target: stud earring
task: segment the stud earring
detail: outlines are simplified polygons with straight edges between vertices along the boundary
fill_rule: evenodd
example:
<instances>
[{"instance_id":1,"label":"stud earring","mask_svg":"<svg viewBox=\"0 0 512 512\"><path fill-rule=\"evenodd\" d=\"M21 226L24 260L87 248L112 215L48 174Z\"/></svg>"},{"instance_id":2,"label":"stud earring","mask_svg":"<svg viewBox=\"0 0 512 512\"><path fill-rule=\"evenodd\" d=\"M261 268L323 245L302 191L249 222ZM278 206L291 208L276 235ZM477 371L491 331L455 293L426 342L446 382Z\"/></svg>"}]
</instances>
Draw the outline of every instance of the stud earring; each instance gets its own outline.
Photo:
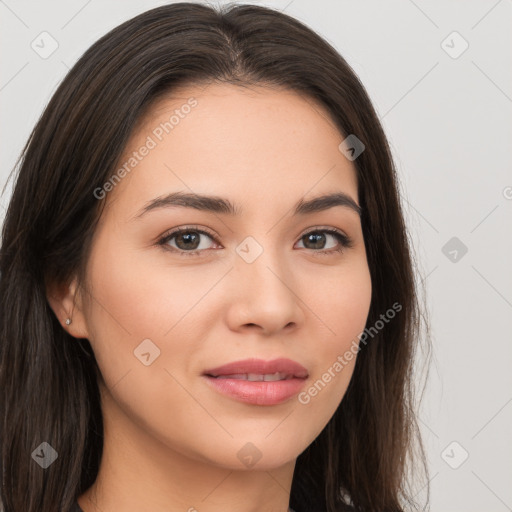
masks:
<instances>
[{"instance_id":1,"label":"stud earring","mask_svg":"<svg viewBox=\"0 0 512 512\"><path fill-rule=\"evenodd\" d=\"M65 325L70 325L71 323L71 319L69 318L67 318L65 322L67 324Z\"/></svg>"}]
</instances>

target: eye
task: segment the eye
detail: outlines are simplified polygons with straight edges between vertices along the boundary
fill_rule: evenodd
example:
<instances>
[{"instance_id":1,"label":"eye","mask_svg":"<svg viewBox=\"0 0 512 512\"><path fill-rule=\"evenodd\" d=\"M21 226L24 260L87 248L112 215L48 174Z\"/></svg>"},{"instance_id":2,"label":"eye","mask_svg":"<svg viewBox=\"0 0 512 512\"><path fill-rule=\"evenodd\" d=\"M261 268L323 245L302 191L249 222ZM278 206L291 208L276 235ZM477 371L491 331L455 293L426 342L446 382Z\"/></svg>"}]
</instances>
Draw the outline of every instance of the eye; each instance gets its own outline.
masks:
<instances>
[{"instance_id":1,"label":"eye","mask_svg":"<svg viewBox=\"0 0 512 512\"><path fill-rule=\"evenodd\" d=\"M193 227L187 227L185 228L178 228L163 236L158 242L159 245L166 246L170 246L171 250L178 253L183 256L188 256L202 253L208 247L201 246L201 236L204 235L214 241L213 235L204 230ZM174 238L176 245L169 244Z\"/></svg>"},{"instance_id":2,"label":"eye","mask_svg":"<svg viewBox=\"0 0 512 512\"><path fill-rule=\"evenodd\" d=\"M158 244L182 256L191 256L198 255L202 256L208 247L206 242L206 248L200 239L204 236L216 242L214 235L205 230L192 226L187 227L178 228L164 235L158 242ZM351 239L343 233L335 229L330 228L328 229L316 229L305 234L300 237L299 243L313 244L313 247L304 247L311 250L316 254L325 255L341 252L347 248L352 247L353 243ZM329 237L338 241L338 247L324 249L325 244Z\"/></svg>"},{"instance_id":3,"label":"eye","mask_svg":"<svg viewBox=\"0 0 512 512\"><path fill-rule=\"evenodd\" d=\"M316 250L313 252L324 255L340 252L346 249L352 247L353 243L349 237L340 231L333 229L316 229L318 230L311 231L305 234L300 238L300 242L313 245L313 249L323 249L321 250ZM329 237L334 238L339 243L338 247L324 249L325 244Z\"/></svg>"}]
</instances>

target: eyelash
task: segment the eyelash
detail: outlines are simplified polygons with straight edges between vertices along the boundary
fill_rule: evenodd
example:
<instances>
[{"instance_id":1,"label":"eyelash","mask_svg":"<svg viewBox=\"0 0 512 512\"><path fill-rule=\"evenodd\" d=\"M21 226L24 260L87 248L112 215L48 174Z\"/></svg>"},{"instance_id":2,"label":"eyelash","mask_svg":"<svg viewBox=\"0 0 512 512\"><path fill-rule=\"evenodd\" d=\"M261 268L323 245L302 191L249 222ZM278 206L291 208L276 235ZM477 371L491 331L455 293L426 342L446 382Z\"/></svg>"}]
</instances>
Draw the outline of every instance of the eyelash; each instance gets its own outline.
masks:
<instances>
[{"instance_id":1,"label":"eyelash","mask_svg":"<svg viewBox=\"0 0 512 512\"><path fill-rule=\"evenodd\" d=\"M211 238L216 244L217 242L215 236L211 233L203 229L200 229L193 226L183 228L179 228L165 234L158 240L157 244L172 252L177 253L181 256L190 256L201 255L207 250L186 251L174 248L165 247L170 240L180 234L192 232L203 234ZM334 236L339 243L339 247L335 249L319 250L310 249L316 254L323 255L328 255L341 252L353 246L353 242L351 238L335 229L329 228L324 229L318 228L305 233L298 239L300 240L306 236L311 234L322 233L326 233Z\"/></svg>"}]
</instances>

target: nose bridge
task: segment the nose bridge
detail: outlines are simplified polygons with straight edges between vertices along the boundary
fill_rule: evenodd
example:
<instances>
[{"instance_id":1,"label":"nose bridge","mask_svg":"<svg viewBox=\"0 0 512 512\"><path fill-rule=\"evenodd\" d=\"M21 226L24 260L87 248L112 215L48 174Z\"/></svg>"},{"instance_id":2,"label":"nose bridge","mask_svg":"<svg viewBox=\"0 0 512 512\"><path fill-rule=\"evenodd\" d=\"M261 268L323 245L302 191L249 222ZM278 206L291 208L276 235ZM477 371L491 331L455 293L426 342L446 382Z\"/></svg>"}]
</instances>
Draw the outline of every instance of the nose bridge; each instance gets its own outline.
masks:
<instances>
[{"instance_id":1,"label":"nose bridge","mask_svg":"<svg viewBox=\"0 0 512 512\"><path fill-rule=\"evenodd\" d=\"M237 321L259 325L267 330L271 330L286 326L289 322L297 322L299 318L299 300L297 296L295 278L284 258L283 247L279 246L271 246L272 236L259 237L261 242L252 236L248 236L237 246L234 272L232 277L235 283L236 291L235 295L237 303L232 305L236 310L244 313Z\"/></svg>"},{"instance_id":2,"label":"nose bridge","mask_svg":"<svg viewBox=\"0 0 512 512\"><path fill-rule=\"evenodd\" d=\"M271 234L264 237L260 235L257 240L254 236L248 236L236 247L237 256L235 265L236 269L244 280L249 280L252 286L264 289L268 289L274 292L280 293L281 288L285 286L281 280L286 279L291 280L291 275L284 259L283 247L273 245Z\"/></svg>"}]
</instances>

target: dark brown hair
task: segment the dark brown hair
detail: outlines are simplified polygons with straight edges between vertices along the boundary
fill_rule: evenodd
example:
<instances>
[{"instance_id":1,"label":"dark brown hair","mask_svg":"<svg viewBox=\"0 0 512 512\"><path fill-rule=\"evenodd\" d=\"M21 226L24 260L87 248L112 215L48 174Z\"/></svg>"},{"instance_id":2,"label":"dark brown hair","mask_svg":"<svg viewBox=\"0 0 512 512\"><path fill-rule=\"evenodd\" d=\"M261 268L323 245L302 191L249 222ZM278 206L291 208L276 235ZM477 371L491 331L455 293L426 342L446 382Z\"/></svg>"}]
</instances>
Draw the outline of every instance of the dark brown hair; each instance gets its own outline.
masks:
<instances>
[{"instance_id":1,"label":"dark brown hair","mask_svg":"<svg viewBox=\"0 0 512 512\"><path fill-rule=\"evenodd\" d=\"M83 281L91 238L105 203L92 193L109 179L133 129L156 99L182 85L218 82L245 86L264 85L296 91L327 108L342 138L354 133L366 147L355 161L362 226L373 289L367 326L373 326L393 303L401 304L401 311L360 350L349 387L338 409L316 440L297 459L289 505L298 512L350 510L349 501L356 511L391 512L417 506L406 482L410 462L418 461L427 469L415 412L413 361L420 337L421 315L414 277L413 261L401 207L397 176L386 137L364 87L346 61L329 44L298 20L273 9L250 5L229 5L216 9L196 3L177 3L149 10L115 28L90 47L65 77L38 121L18 161L16 181L3 226L0 260L0 451L2 483L0 493L5 512L42 512L65 511L95 481L103 447L103 426L97 379L101 377L89 341L71 337L61 326L48 303L46 283L65 283L76 274ZM58 452L58 459L43 471L30 455L45 440Z\"/></svg>"}]
</instances>

